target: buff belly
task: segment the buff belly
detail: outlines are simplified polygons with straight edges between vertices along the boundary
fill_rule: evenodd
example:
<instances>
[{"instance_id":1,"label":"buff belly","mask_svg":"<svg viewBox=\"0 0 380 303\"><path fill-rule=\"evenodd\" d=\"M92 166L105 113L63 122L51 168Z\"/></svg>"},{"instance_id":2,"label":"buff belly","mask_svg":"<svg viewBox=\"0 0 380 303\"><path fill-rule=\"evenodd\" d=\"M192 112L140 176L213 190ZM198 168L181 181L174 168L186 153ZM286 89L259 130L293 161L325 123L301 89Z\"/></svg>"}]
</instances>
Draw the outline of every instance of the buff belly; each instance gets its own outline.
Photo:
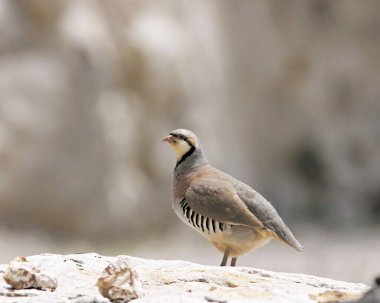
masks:
<instances>
[{"instance_id":1,"label":"buff belly","mask_svg":"<svg viewBox=\"0 0 380 303\"><path fill-rule=\"evenodd\" d=\"M271 239L264 234L251 228L239 225L227 225L226 229L223 233L209 234L202 233L208 240L212 242L215 247L223 254L228 247L230 250L230 255L233 257L237 257L259 248L267 244Z\"/></svg>"}]
</instances>

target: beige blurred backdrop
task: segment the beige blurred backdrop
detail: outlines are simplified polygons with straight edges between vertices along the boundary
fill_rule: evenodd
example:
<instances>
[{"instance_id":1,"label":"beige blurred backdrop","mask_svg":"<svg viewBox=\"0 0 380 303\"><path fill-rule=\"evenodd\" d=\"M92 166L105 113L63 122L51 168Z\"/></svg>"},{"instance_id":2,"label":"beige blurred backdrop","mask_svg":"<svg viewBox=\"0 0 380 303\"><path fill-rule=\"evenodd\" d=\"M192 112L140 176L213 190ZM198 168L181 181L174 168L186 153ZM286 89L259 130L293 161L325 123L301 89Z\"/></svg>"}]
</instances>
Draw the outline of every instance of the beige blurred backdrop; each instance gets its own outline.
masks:
<instances>
[{"instance_id":1,"label":"beige blurred backdrop","mask_svg":"<svg viewBox=\"0 0 380 303\"><path fill-rule=\"evenodd\" d=\"M181 259L212 265L218 265L222 256L200 236L182 224L171 210L170 193L174 154L160 140L173 128L189 128L199 135L211 163L254 187L271 201L305 247L305 252L299 253L284 245L275 243L239 259L237 264L279 271L299 272L346 280L369 283L374 275L380 273L380 30L380 1L332 0L258 1L196 0L90 0L0 0L0 263L7 263L15 256L47 252L60 253L96 251L105 254L127 254L148 258Z\"/></svg>"}]
</instances>

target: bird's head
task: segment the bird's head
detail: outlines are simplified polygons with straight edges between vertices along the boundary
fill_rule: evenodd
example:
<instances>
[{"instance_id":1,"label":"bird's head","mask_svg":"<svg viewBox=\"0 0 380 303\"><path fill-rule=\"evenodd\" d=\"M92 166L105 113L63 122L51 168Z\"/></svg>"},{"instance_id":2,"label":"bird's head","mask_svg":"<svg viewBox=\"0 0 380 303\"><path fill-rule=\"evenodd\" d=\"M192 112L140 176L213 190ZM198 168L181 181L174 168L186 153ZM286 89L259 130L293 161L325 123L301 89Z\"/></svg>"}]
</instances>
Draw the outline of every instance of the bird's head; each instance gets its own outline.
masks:
<instances>
[{"instance_id":1,"label":"bird's head","mask_svg":"<svg viewBox=\"0 0 380 303\"><path fill-rule=\"evenodd\" d=\"M169 143L170 145L173 149L176 154L178 160L179 160L186 154L193 150L197 149L197 144L199 147L197 136L196 138L195 134L188 130L184 129L177 129L172 131L171 131L169 135L163 138L163 141Z\"/></svg>"},{"instance_id":2,"label":"bird's head","mask_svg":"<svg viewBox=\"0 0 380 303\"><path fill-rule=\"evenodd\" d=\"M177 166L186 160L191 158L198 163L207 162L207 160L203 153L203 151L199 141L196 135L192 132L188 130L184 129L177 129L170 132L169 135L163 138L163 141L169 143L172 148L176 154L177 158Z\"/></svg>"}]
</instances>

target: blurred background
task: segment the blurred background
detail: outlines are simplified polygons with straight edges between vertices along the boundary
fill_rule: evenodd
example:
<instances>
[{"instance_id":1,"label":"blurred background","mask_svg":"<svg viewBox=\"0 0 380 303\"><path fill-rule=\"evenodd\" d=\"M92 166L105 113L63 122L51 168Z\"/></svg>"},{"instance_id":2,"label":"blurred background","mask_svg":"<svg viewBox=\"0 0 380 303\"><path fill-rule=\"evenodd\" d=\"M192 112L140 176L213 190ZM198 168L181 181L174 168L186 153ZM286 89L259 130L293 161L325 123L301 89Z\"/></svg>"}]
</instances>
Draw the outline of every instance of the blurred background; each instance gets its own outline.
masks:
<instances>
[{"instance_id":1,"label":"blurred background","mask_svg":"<svg viewBox=\"0 0 380 303\"><path fill-rule=\"evenodd\" d=\"M160 140L174 128L189 128L199 136L211 163L257 189L272 203L306 248L302 254L284 245L275 243L239 259L237 264L279 271L299 272L370 284L374 275L379 273L380 229L380 36L380 1L296 0L292 1L162 0L98 0L34 0L22 1L0 0L0 263L7 263L16 256L43 253L97 252L103 254L126 254L148 258L180 259L218 266L222 256L205 240L180 222L171 209L171 177L175 162L174 153Z\"/></svg>"}]
</instances>

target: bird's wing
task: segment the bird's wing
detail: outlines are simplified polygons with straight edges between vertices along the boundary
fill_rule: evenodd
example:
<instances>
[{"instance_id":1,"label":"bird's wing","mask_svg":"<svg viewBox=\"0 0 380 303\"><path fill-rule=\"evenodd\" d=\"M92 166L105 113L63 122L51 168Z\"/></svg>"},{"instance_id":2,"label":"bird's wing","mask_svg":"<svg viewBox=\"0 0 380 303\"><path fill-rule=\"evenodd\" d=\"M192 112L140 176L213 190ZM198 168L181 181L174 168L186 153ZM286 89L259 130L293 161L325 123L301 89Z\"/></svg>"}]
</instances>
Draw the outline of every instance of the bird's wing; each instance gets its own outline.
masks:
<instances>
[{"instance_id":1,"label":"bird's wing","mask_svg":"<svg viewBox=\"0 0 380 303\"><path fill-rule=\"evenodd\" d=\"M274 232L278 237L291 246L300 251L302 251L303 247L296 239L290 230L283 221L275 209L270 202L269 202L262 196L247 185L241 182L236 180L236 190L239 197L248 208L254 215L266 228Z\"/></svg>"},{"instance_id":2,"label":"bird's wing","mask_svg":"<svg viewBox=\"0 0 380 303\"><path fill-rule=\"evenodd\" d=\"M233 224L243 225L263 229L264 227L261 221L250 211L245 203L241 200L233 186L227 181L218 179L203 177L204 178L199 178L190 183L189 187L185 193L185 199L190 208L194 211L202 215L218 221Z\"/></svg>"}]
</instances>

